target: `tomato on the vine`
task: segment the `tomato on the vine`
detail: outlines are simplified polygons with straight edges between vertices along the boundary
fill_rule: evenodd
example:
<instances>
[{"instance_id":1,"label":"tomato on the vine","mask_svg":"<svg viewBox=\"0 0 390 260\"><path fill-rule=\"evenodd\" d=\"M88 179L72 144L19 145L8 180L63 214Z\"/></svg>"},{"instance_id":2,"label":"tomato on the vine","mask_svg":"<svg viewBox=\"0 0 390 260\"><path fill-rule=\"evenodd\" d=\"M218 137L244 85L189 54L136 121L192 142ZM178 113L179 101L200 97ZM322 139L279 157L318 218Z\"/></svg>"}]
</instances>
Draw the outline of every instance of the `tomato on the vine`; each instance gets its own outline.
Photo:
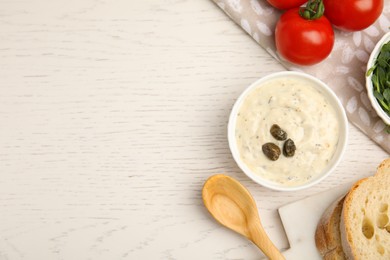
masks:
<instances>
[{"instance_id":1,"label":"tomato on the vine","mask_svg":"<svg viewBox=\"0 0 390 260\"><path fill-rule=\"evenodd\" d=\"M310 65L315 64L323 60L331 53L334 43L334 32L331 24L326 17L322 15L324 10L321 0L310 0L306 7L296 8L288 10L282 15L277 23L275 31L275 40L278 53L287 60L293 63L301 65Z\"/></svg>"},{"instance_id":2,"label":"tomato on the vine","mask_svg":"<svg viewBox=\"0 0 390 260\"><path fill-rule=\"evenodd\" d=\"M302 5L308 1L306 0L267 0L268 3L276 8L283 10L292 9L290 8L298 7Z\"/></svg>"},{"instance_id":3,"label":"tomato on the vine","mask_svg":"<svg viewBox=\"0 0 390 260\"><path fill-rule=\"evenodd\" d=\"M362 30L368 27L375 22L382 12L384 4L382 0L323 0L325 8L325 15L334 26L342 30L351 31L355 31Z\"/></svg>"}]
</instances>

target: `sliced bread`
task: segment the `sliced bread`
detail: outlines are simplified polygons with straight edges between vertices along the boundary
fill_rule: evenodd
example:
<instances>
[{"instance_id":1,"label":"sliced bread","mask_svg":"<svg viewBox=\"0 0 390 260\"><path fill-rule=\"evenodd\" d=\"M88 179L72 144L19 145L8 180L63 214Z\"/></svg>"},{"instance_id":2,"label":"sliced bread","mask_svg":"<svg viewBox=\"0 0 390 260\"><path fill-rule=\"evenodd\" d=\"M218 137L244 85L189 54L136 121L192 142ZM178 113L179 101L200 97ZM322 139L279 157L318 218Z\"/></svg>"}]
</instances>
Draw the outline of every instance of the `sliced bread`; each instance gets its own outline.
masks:
<instances>
[{"instance_id":1,"label":"sliced bread","mask_svg":"<svg viewBox=\"0 0 390 260\"><path fill-rule=\"evenodd\" d=\"M389 219L390 215L390 158L383 161L379 166L375 175L361 180L355 183L345 198L341 214L340 227L342 248L347 259L390 259L390 223Z\"/></svg>"},{"instance_id":2,"label":"sliced bread","mask_svg":"<svg viewBox=\"0 0 390 260\"><path fill-rule=\"evenodd\" d=\"M340 218L342 210L344 200L345 196L342 196L330 205L326 210L322 216L318 224L315 234L315 240L316 246L322 257L326 260L344 260L345 258L342 248L341 242L340 229Z\"/></svg>"}]
</instances>

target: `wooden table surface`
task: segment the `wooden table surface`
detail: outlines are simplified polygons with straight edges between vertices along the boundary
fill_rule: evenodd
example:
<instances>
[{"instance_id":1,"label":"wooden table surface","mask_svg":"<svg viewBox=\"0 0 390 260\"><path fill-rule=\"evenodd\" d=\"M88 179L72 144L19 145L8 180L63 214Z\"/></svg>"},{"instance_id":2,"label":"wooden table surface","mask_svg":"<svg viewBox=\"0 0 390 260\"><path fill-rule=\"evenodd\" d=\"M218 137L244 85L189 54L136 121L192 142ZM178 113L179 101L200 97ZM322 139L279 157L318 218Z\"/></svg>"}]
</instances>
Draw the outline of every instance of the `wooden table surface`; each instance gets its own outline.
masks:
<instances>
[{"instance_id":1,"label":"wooden table surface","mask_svg":"<svg viewBox=\"0 0 390 260\"><path fill-rule=\"evenodd\" d=\"M119 1L98 0L66 1L53 0L17 1L1 0L0 6L0 259L257 259L262 255L252 243L217 224L203 207L200 190L206 178L217 173L225 173L241 181L255 197L264 227L276 245L283 250L289 246L276 210L282 205L374 173L376 166L389 155L353 126L350 126L349 144L342 162L331 176L310 189L291 193L272 191L257 185L239 170L230 153L226 138L228 116L233 103L244 88L257 79L270 73L285 70L277 62L237 26L211 0Z\"/></svg>"}]
</instances>

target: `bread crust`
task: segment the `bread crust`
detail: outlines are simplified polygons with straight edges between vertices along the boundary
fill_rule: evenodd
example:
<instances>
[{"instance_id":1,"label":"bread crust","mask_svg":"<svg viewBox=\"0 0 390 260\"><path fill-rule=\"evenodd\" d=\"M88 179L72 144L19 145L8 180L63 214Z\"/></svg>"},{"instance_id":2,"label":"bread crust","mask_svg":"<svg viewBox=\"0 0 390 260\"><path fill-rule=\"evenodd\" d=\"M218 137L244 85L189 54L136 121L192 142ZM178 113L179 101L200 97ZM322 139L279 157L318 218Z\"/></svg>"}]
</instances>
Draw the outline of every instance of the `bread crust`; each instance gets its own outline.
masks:
<instances>
[{"instance_id":1,"label":"bread crust","mask_svg":"<svg viewBox=\"0 0 390 260\"><path fill-rule=\"evenodd\" d=\"M390 255L388 242L384 242L382 256L376 252L372 255L363 257L362 252L369 250L377 251L377 248L368 245L360 245L360 249L365 248L359 251L359 245L355 244L356 235L363 237L362 241L372 239L363 236L363 221L366 216L366 205L371 205L371 209L368 209L367 218L375 216L372 211L372 203L376 202L375 198L380 197L379 203L386 204L385 214L390 215L390 210L387 208L390 203L389 199L390 175L390 157L382 162L378 167L375 175L358 181L352 186L347 195L340 198L333 202L327 209L322 216L318 224L315 234L315 241L317 248L324 260L364 259L384 259ZM379 228L379 229L372 224L374 234L376 227L376 231L380 236L380 232L387 240L389 235ZM352 211L353 216L358 216L359 221L354 224L350 220ZM372 198L367 194L375 193L380 196ZM384 193L377 194L378 189ZM374 238L378 241L378 235ZM361 199L363 195L364 203ZM390 223L387 223L388 227L390 227ZM360 200L356 198L360 196ZM381 204L373 204L377 206Z\"/></svg>"},{"instance_id":2,"label":"bread crust","mask_svg":"<svg viewBox=\"0 0 390 260\"><path fill-rule=\"evenodd\" d=\"M345 198L342 209L340 224L340 229L342 248L347 259L362 259L361 252L369 250L373 248L368 247L361 250L362 248L358 246L356 241L359 239L354 232L359 234L364 239L360 239L366 241L374 238L368 237L364 237L362 234L364 219L367 215L375 213L365 211L367 204L365 205L356 204L362 196L376 202L377 197L372 198L369 196L370 192L377 192L378 185L383 188L386 198L386 190L388 193L388 187L390 183L385 182L390 175L390 157L381 163L378 167L375 175L370 177L365 178L358 181L352 186ZM385 250L384 257L388 256L390 253ZM386 259L381 257L376 256L375 259ZM375 232L376 227L373 223L373 232ZM355 226L357 222L361 226ZM359 211L355 209L358 205ZM373 250L374 255L378 253ZM355 219L351 217L356 215ZM357 218L360 221L355 221ZM356 222L355 225L351 222Z\"/></svg>"},{"instance_id":3,"label":"bread crust","mask_svg":"<svg viewBox=\"0 0 390 260\"><path fill-rule=\"evenodd\" d=\"M345 258L342 248L339 227L339 223L344 200L346 196L342 196L335 201L326 209L319 222L315 234L315 240L316 246L322 257L327 260L344 260Z\"/></svg>"}]
</instances>

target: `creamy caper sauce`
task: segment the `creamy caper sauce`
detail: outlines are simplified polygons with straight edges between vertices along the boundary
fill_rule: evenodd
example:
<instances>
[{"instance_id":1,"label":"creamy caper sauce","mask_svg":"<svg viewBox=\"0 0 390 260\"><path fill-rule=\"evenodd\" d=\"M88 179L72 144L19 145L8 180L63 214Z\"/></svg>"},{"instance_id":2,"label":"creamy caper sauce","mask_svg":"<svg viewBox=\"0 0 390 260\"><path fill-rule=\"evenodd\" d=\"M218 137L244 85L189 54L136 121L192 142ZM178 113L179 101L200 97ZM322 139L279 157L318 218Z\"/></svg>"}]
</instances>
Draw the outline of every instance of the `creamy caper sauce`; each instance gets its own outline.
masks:
<instances>
[{"instance_id":1,"label":"creamy caper sauce","mask_svg":"<svg viewBox=\"0 0 390 260\"><path fill-rule=\"evenodd\" d=\"M238 113L235 133L237 145L242 161L255 173L273 182L286 186L297 186L305 183L322 172L334 154L338 142L339 128L335 110L320 92L312 86L313 82L303 79L292 77L286 77L268 81L249 92L242 103ZM272 161L263 154L262 145L268 142L273 142L282 148L284 141L278 141L270 134L270 129L273 124L278 124L296 144L296 150L293 157L280 156L277 161Z\"/></svg>"}]
</instances>

